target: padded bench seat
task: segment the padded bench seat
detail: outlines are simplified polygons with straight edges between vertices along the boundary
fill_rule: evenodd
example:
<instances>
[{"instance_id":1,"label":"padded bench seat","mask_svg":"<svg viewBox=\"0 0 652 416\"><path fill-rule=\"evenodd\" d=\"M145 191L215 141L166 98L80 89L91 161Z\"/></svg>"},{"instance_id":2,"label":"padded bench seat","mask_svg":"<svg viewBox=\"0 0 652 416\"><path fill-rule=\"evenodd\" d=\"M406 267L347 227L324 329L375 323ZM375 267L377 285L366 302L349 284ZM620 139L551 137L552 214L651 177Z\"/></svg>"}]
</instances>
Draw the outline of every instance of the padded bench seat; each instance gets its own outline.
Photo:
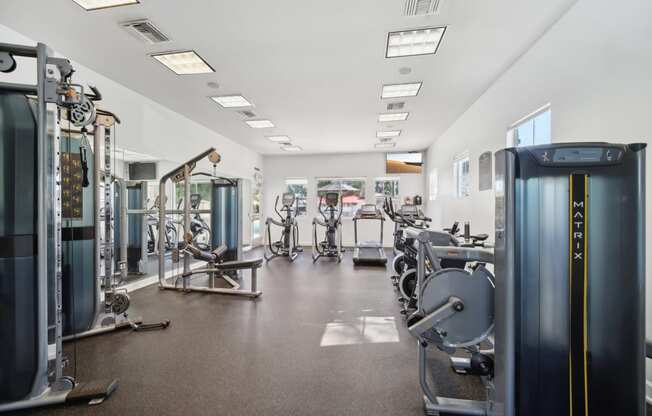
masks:
<instances>
[{"instance_id":1,"label":"padded bench seat","mask_svg":"<svg viewBox=\"0 0 652 416\"><path fill-rule=\"evenodd\" d=\"M221 263L216 264L214 268L221 270L227 270L250 269L258 268L262 267L263 258L261 258L254 259L242 260L233 261L229 261Z\"/></svg>"}]
</instances>

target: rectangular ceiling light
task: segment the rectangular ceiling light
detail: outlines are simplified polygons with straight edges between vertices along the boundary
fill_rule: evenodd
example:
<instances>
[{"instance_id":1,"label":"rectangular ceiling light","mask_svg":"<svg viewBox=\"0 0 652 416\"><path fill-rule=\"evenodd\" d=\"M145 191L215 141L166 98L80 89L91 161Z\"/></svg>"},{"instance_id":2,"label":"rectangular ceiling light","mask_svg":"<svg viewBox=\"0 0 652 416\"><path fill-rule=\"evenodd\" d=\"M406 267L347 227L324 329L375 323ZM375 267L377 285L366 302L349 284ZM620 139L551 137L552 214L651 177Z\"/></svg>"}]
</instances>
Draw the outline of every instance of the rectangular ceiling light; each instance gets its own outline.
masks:
<instances>
[{"instance_id":1,"label":"rectangular ceiling light","mask_svg":"<svg viewBox=\"0 0 652 416\"><path fill-rule=\"evenodd\" d=\"M178 75L185 75L211 73L214 72L213 68L200 56L195 52L191 50L186 51L164 52L150 55Z\"/></svg>"},{"instance_id":2,"label":"rectangular ceiling light","mask_svg":"<svg viewBox=\"0 0 652 416\"><path fill-rule=\"evenodd\" d=\"M253 106L250 102L241 95L231 95L227 96L217 96L209 97L220 105L225 108L248 107Z\"/></svg>"},{"instance_id":3,"label":"rectangular ceiling light","mask_svg":"<svg viewBox=\"0 0 652 416\"><path fill-rule=\"evenodd\" d=\"M404 112L402 113L387 113L379 114L378 118L378 122L386 122L399 121L403 121L407 120L409 114L408 112Z\"/></svg>"},{"instance_id":4,"label":"rectangular ceiling light","mask_svg":"<svg viewBox=\"0 0 652 416\"><path fill-rule=\"evenodd\" d=\"M414 82L416 83L394 84L383 85L382 89L381 98L384 99L390 98L409 97L417 96L419 92L423 82Z\"/></svg>"},{"instance_id":5,"label":"rectangular ceiling light","mask_svg":"<svg viewBox=\"0 0 652 416\"><path fill-rule=\"evenodd\" d=\"M284 145L286 146L282 146L281 149L288 152L299 152L303 150L301 147L294 145Z\"/></svg>"},{"instance_id":6,"label":"rectangular ceiling light","mask_svg":"<svg viewBox=\"0 0 652 416\"><path fill-rule=\"evenodd\" d=\"M386 142L382 143L377 143L375 144L375 148L393 148L395 147L395 143L391 142Z\"/></svg>"},{"instance_id":7,"label":"rectangular ceiling light","mask_svg":"<svg viewBox=\"0 0 652 416\"><path fill-rule=\"evenodd\" d=\"M267 139L273 142L278 143L285 144L289 144L291 140L290 139L288 136L268 136Z\"/></svg>"},{"instance_id":8,"label":"rectangular ceiling light","mask_svg":"<svg viewBox=\"0 0 652 416\"><path fill-rule=\"evenodd\" d=\"M444 27L431 28L391 32L388 35L386 53L387 58L411 56L435 54L437 51L446 28Z\"/></svg>"},{"instance_id":9,"label":"rectangular ceiling light","mask_svg":"<svg viewBox=\"0 0 652 416\"><path fill-rule=\"evenodd\" d=\"M90 11L102 9L129 5L138 4L140 0L72 0L77 4L83 8L87 11Z\"/></svg>"},{"instance_id":10,"label":"rectangular ceiling light","mask_svg":"<svg viewBox=\"0 0 652 416\"><path fill-rule=\"evenodd\" d=\"M401 133L401 131L399 130L395 130L393 131L378 131L377 134L377 138L387 138L398 137Z\"/></svg>"},{"instance_id":11,"label":"rectangular ceiling light","mask_svg":"<svg viewBox=\"0 0 652 416\"><path fill-rule=\"evenodd\" d=\"M270 128L274 127L274 124L269 120L247 120L245 121L250 127L255 128Z\"/></svg>"}]
</instances>

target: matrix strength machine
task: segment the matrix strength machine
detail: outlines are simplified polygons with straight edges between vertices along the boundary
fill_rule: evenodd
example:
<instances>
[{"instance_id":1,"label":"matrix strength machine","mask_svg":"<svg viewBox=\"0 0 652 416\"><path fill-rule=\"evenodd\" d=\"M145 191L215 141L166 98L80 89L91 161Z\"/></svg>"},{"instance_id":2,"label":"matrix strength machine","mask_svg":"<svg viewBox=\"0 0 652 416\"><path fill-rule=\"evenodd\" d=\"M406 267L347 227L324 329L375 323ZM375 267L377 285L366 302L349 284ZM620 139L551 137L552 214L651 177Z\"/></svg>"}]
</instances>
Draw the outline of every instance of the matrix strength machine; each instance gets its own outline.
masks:
<instances>
[{"instance_id":1,"label":"matrix strength machine","mask_svg":"<svg viewBox=\"0 0 652 416\"><path fill-rule=\"evenodd\" d=\"M340 198L337 192L329 192L323 197L326 201L326 207L322 209L322 198L320 197L318 210L323 219L313 218L313 252L312 257L314 263L321 257L326 257L337 258L337 262L341 262L343 250L342 245L341 218L343 211ZM318 242L317 229L318 225L325 228L325 233L324 240Z\"/></svg>"},{"instance_id":2,"label":"matrix strength machine","mask_svg":"<svg viewBox=\"0 0 652 416\"><path fill-rule=\"evenodd\" d=\"M100 403L116 389L117 380L83 383L63 375L65 362L62 345L64 330L62 264L62 217L67 203L75 203L75 198L62 192L62 168L60 114L67 111L71 120L78 115L85 120L92 105L86 97L82 86L72 82L73 67L67 59L56 58L46 45L40 43L35 46L0 44L0 72L11 72L18 66L15 57L34 58L36 71L36 85L0 82L0 345L0 412L79 401Z\"/></svg>"},{"instance_id":3,"label":"matrix strength machine","mask_svg":"<svg viewBox=\"0 0 652 416\"><path fill-rule=\"evenodd\" d=\"M206 159L213 165L214 171L221 160L220 154L213 148L209 148L163 176L159 183L159 193L161 201L166 201L166 186L168 181L183 185L184 194L182 215L183 240L173 254L173 263L182 262L182 270L178 272L172 268L170 275L166 272L165 261L165 229L159 226L158 276L160 289L230 295L252 298L256 298L263 294L258 288L258 270L262 264L262 258L243 260L241 238L242 224L241 220L242 204L242 195L237 180L201 173L192 173L198 163ZM191 178L198 175L211 177L211 219L212 227L211 240L208 247L198 247L192 228L193 219L190 214L199 214L203 211L191 206ZM165 203L159 205L159 224L164 224L168 213ZM241 284L242 272L250 270L250 288L243 288ZM192 259L206 263L204 267L191 268ZM218 279L222 283L226 283L226 287L214 285ZM193 284L192 279L201 278L201 283Z\"/></svg>"},{"instance_id":4,"label":"matrix strength machine","mask_svg":"<svg viewBox=\"0 0 652 416\"><path fill-rule=\"evenodd\" d=\"M299 253L303 251L302 247L298 246L298 225L296 219L296 214L298 210L296 198L293 193L284 193L282 196L282 209L278 209L279 196L276 197L274 209L281 221L277 221L270 217L266 219L265 250L264 256L267 261L280 256L286 256L291 263L295 260ZM276 241L272 241L271 225L275 225L281 228L281 234L280 239Z\"/></svg>"},{"instance_id":5,"label":"matrix strength machine","mask_svg":"<svg viewBox=\"0 0 652 416\"><path fill-rule=\"evenodd\" d=\"M364 204L356 213L353 219L354 225L354 242L355 246L353 256L353 261L355 265L376 265L385 266L387 262L387 258L383 248L383 233L385 217L375 204ZM379 221L380 225L380 241L374 241L358 242L358 222L367 220Z\"/></svg>"},{"instance_id":6,"label":"matrix strength machine","mask_svg":"<svg viewBox=\"0 0 652 416\"><path fill-rule=\"evenodd\" d=\"M578 415L645 415L645 149L645 144L566 143L554 145L505 149L496 154L496 228L494 256L483 249L442 247L434 232L419 233L419 304L417 312L409 320L409 331L419 339L419 370L427 414L519 416ZM465 369L484 378L487 394L485 402L438 397L428 384L427 345L434 345L451 354L454 369ZM474 268L437 270L437 257L453 254L477 262ZM463 363L454 352L470 348L474 354ZM488 284L493 278L482 265L494 261L494 285ZM481 350L482 340L492 340L493 348Z\"/></svg>"}]
</instances>

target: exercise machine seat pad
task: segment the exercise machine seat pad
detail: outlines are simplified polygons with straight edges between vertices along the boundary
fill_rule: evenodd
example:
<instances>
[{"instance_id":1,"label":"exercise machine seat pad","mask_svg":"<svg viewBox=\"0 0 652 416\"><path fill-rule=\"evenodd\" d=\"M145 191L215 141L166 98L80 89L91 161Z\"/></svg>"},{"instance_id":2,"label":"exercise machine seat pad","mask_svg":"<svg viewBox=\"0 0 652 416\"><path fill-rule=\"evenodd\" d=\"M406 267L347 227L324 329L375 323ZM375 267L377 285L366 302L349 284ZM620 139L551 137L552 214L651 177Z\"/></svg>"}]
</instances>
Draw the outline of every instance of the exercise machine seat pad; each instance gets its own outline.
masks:
<instances>
[{"instance_id":1,"label":"exercise machine seat pad","mask_svg":"<svg viewBox=\"0 0 652 416\"><path fill-rule=\"evenodd\" d=\"M263 259L261 258L257 258L255 259L229 261L217 264L216 267L218 269L225 270L248 269L261 268Z\"/></svg>"}]
</instances>

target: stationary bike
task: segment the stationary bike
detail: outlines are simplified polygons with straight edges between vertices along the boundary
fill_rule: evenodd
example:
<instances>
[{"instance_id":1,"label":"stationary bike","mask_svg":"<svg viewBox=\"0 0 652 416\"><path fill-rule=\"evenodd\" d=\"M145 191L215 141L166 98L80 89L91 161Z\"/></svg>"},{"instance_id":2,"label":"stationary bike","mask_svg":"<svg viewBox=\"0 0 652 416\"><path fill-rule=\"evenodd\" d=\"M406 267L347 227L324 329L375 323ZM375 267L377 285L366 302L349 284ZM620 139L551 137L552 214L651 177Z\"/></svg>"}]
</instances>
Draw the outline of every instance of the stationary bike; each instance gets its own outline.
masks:
<instances>
[{"instance_id":1,"label":"stationary bike","mask_svg":"<svg viewBox=\"0 0 652 416\"><path fill-rule=\"evenodd\" d=\"M393 282L397 283L399 278L406 269L405 229L408 227L419 229L427 229L432 220L424 215L423 211L420 209L421 203L421 197L417 195L413 199L409 198L412 202L407 202L400 207L398 211L395 211L393 201L390 197L385 197L383 208L387 216L395 223L394 232L394 244L393 251L395 255L392 264L392 269L396 274L391 277ZM416 261L413 266L416 267Z\"/></svg>"},{"instance_id":2,"label":"stationary bike","mask_svg":"<svg viewBox=\"0 0 652 416\"><path fill-rule=\"evenodd\" d=\"M322 209L322 198L320 198L318 210L323 217L323 221L316 217L313 220L313 238L312 257L314 263L321 257L330 257L337 258L337 262L341 262L344 249L342 247L341 218L343 210L341 202L337 192L329 192L325 194L326 208ZM317 231L317 224L325 228L325 236L323 241L318 242ZM338 209L338 202L341 207Z\"/></svg>"},{"instance_id":3,"label":"stationary bike","mask_svg":"<svg viewBox=\"0 0 652 416\"><path fill-rule=\"evenodd\" d=\"M264 257L267 262L276 257L283 256L287 257L290 262L294 261L303 248L298 245L298 225L296 219L297 206L295 208L296 199L294 193L284 193L282 196L282 209L278 209L279 196L276 197L274 209L280 220L280 222L270 217L266 218L266 240ZM271 228L271 224L281 227L281 235L279 240L272 242Z\"/></svg>"},{"instance_id":4,"label":"stationary bike","mask_svg":"<svg viewBox=\"0 0 652 416\"><path fill-rule=\"evenodd\" d=\"M386 197L384 203L384 212L395 222L394 245L395 256L392 267L396 274L391 277L393 285L399 290L400 294L399 302L402 306L401 313L406 314L415 308L417 300L415 295L417 284L417 253L416 242L413 234L406 231L411 230L417 232L428 228L431 219L425 216L419 208L420 202L420 197L414 197L419 204L405 204L396 212L391 198Z\"/></svg>"}]
</instances>

